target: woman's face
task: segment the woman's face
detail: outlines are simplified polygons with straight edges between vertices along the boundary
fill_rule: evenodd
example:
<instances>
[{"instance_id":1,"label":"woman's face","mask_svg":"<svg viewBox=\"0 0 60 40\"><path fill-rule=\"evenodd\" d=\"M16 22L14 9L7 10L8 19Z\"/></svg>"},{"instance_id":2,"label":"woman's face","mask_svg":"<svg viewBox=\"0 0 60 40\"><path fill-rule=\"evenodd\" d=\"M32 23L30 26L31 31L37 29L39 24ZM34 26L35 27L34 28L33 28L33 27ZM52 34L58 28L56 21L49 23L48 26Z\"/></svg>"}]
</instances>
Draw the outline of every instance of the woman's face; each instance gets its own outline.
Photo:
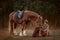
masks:
<instances>
[{"instance_id":1,"label":"woman's face","mask_svg":"<svg viewBox=\"0 0 60 40\"><path fill-rule=\"evenodd\" d=\"M46 22L43 23L46 24Z\"/></svg>"}]
</instances>

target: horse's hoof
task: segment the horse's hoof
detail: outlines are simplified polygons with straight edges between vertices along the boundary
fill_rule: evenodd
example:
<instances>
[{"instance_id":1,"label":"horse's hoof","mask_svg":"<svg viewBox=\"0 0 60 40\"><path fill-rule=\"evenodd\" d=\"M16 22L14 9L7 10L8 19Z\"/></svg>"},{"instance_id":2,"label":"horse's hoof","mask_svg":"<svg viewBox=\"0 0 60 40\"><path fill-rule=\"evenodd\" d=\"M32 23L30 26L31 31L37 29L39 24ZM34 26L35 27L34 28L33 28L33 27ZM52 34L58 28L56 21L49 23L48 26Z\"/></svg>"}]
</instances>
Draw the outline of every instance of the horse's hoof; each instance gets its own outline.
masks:
<instances>
[{"instance_id":1,"label":"horse's hoof","mask_svg":"<svg viewBox=\"0 0 60 40\"><path fill-rule=\"evenodd\" d=\"M20 31L19 36L23 36L22 31L21 33Z\"/></svg>"}]
</instances>

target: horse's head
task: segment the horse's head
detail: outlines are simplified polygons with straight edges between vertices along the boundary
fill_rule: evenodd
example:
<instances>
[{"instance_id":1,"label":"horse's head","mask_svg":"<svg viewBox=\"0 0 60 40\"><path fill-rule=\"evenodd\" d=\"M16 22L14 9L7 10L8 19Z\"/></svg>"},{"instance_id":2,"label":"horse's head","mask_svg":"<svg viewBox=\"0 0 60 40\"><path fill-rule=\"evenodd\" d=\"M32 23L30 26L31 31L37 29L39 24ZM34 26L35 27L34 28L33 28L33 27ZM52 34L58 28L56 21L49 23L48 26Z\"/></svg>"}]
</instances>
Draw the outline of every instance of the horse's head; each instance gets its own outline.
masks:
<instances>
[{"instance_id":1,"label":"horse's head","mask_svg":"<svg viewBox=\"0 0 60 40\"><path fill-rule=\"evenodd\" d=\"M43 17L39 15L38 24L40 28L42 27L43 23Z\"/></svg>"}]
</instances>

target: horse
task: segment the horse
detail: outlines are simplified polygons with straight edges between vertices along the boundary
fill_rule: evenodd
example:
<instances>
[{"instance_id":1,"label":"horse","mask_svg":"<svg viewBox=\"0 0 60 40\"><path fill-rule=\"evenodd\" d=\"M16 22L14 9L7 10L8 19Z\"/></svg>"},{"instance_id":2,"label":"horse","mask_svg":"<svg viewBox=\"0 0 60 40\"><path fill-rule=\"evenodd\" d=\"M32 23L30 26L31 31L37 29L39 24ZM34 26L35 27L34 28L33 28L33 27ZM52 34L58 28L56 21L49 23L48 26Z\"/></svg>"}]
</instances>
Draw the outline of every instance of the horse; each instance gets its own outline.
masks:
<instances>
[{"instance_id":1,"label":"horse","mask_svg":"<svg viewBox=\"0 0 60 40\"><path fill-rule=\"evenodd\" d=\"M14 30L17 26L17 24L23 25L21 31L22 29L22 33L23 35L23 31L27 28L26 25L28 22L32 22L35 23L36 26L34 27L39 27L40 29L41 25L41 22L40 24L41 19L39 14L35 12L27 10L25 10L22 18L21 19L17 19L16 16L17 12L15 11L11 12L9 15L9 33L11 34L15 34L13 32Z\"/></svg>"}]
</instances>

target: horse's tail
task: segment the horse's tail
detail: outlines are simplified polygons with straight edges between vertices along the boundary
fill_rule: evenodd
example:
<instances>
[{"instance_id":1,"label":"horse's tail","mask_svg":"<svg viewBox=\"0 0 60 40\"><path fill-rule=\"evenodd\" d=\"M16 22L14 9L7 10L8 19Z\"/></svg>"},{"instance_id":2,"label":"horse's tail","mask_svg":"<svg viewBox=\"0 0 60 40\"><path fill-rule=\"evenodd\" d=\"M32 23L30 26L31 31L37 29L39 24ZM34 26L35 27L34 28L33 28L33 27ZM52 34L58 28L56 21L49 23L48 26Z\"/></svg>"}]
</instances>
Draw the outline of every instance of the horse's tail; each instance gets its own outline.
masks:
<instances>
[{"instance_id":1,"label":"horse's tail","mask_svg":"<svg viewBox=\"0 0 60 40\"><path fill-rule=\"evenodd\" d=\"M12 18L15 12L12 12L9 16L9 21L8 22L9 24L8 29L8 33L14 32L13 31L13 25Z\"/></svg>"},{"instance_id":2,"label":"horse's tail","mask_svg":"<svg viewBox=\"0 0 60 40\"><path fill-rule=\"evenodd\" d=\"M8 29L8 33L12 32L11 31L11 19L14 12L13 12L9 14L9 17L8 26L9 24Z\"/></svg>"},{"instance_id":3,"label":"horse's tail","mask_svg":"<svg viewBox=\"0 0 60 40\"><path fill-rule=\"evenodd\" d=\"M9 34L11 31L11 27L10 18L9 21L8 32Z\"/></svg>"}]
</instances>

